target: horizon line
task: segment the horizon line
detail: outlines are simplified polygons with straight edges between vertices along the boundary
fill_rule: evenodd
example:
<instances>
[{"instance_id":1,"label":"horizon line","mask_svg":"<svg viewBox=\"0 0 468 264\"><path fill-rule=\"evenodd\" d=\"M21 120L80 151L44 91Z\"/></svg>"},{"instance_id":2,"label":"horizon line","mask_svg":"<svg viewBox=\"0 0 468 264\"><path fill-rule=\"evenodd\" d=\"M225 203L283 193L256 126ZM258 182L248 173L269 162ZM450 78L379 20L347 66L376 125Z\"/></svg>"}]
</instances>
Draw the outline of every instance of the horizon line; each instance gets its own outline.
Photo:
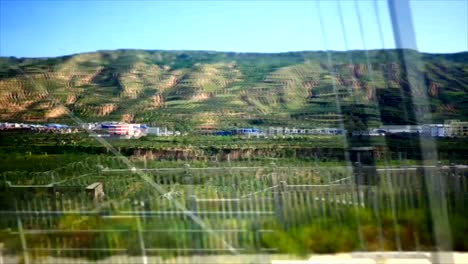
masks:
<instances>
[{"instance_id":1,"label":"horizon line","mask_svg":"<svg viewBox=\"0 0 468 264\"><path fill-rule=\"evenodd\" d=\"M144 51L177 52L203 52L224 53L247 54L263 54L267 55L272 54L300 53L309 52L332 52L336 53L343 52L377 51L388 50L409 50L414 51L420 53L438 55L447 55L463 53L467 53L468 50L461 51L447 52L429 52L416 50L412 49L402 48L389 48L363 49L341 50L304 50L284 51L272 52L250 51L227 51L213 50L205 49L207 50L193 49L155 49L133 48L119 48L117 49L99 49L91 51L85 51L52 56L28 56L6 55L1 55L0 53L0 58L30 59L45 59L65 57L94 53L105 52L128 51Z\"/></svg>"}]
</instances>

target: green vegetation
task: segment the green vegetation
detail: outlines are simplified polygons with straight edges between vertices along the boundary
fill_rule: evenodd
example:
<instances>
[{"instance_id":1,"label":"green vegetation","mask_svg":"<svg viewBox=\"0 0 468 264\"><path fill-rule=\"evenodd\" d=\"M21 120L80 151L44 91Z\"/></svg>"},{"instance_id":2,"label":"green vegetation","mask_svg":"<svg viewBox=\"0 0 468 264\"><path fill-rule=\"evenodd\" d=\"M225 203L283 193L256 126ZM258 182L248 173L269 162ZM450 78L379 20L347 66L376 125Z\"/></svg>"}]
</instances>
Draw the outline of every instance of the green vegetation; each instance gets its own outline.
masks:
<instances>
[{"instance_id":1,"label":"green vegetation","mask_svg":"<svg viewBox=\"0 0 468 264\"><path fill-rule=\"evenodd\" d=\"M344 136L305 136L266 138L227 136L197 136L167 137L147 136L139 139L121 140L116 139L108 141L111 147L130 159L138 165L143 165L142 160L146 155L148 167L172 167L171 162L178 166L184 163L189 163L193 166L216 166L227 162L236 163L242 166L260 166L274 162L281 166L287 164L301 166L305 164L325 163L330 164L343 164L346 143L353 146L374 146L377 164L386 165L402 163L416 164L421 158L416 146L427 140L432 143L432 139L425 139L389 137L374 137L364 140L360 138L352 138L347 142ZM46 171L61 167L69 163L84 160L92 159L99 156L112 156L111 149L103 145L87 134L49 134L14 131L1 133L0 142L0 156L4 162L0 163L0 171ZM434 140L438 151L439 160L447 164L451 162L460 163L466 163L468 144L463 138L447 138Z\"/></svg>"},{"instance_id":2,"label":"green vegetation","mask_svg":"<svg viewBox=\"0 0 468 264\"><path fill-rule=\"evenodd\" d=\"M114 254L140 255L142 242L148 250L145 254L164 256L220 253L201 250L226 248L221 239L244 252L274 252L304 255L312 252L327 253L357 250L430 250L436 248L430 207L422 180L404 174L382 175L377 187L369 187L363 195L365 204L354 202L360 194L346 184L351 184L349 164L345 160L347 148L372 146L376 165L380 167L421 164L420 144L435 143L439 160L445 163L467 163L468 144L463 138L435 139L392 137L299 136L262 138L202 136L160 137L150 136L128 140L109 139L106 146L86 134L52 134L21 131L2 131L0 138L0 206L3 213L0 218L0 242L4 244L7 255L22 252L21 229L26 230L25 238L34 258L49 256L68 256L101 259ZM348 131L386 124L415 123L415 112L411 94L427 94L430 100L430 109L436 122L454 118L464 120L468 115L466 53L446 55L426 54L408 51L408 56L422 59L422 64L408 68L410 75L423 74L426 87L408 87L409 80L403 73L398 50L369 51L370 70L364 52L332 52L335 75L331 73L325 52L296 52L277 54L246 54L194 51L161 51L117 50L41 59L0 58L0 120L5 121L56 122L73 124L62 105L84 121L120 120L145 123L191 133L202 123L220 128L284 126L305 128L344 126ZM456 175L448 184L446 196L453 250L467 250L466 238L466 181ZM190 209L216 232L217 238L202 230L187 214L182 214L179 205ZM102 183L105 195L94 200L84 187L96 182ZM299 188L312 188L338 181L346 186L340 190L324 189L304 191ZM65 251L64 248L87 249L92 247L117 251ZM35 212L19 216L8 212ZM300 189L286 191L286 184ZM53 213L61 210L69 212L63 215ZM116 149L122 156L118 157L113 154Z\"/></svg>"},{"instance_id":3,"label":"green vegetation","mask_svg":"<svg viewBox=\"0 0 468 264\"><path fill-rule=\"evenodd\" d=\"M283 180L289 185L316 185L330 183L347 177L350 173L343 159L344 137L315 136L275 139L201 136L173 137L147 137L130 140L110 140L110 144L121 152L125 157L117 157L86 134L38 134L27 132L4 132L0 138L0 157L4 162L0 163L0 207L5 211L53 212L57 211L86 212L90 214L3 215L0 219L0 239L9 255L21 252L21 238L19 234L18 218L27 232L25 237L31 258L36 259L52 256L100 259L116 254L141 255L141 239L149 250L145 254L166 257L179 255L224 253L195 250L224 249L223 240L236 248L241 248L240 253L269 252L298 254L339 252L357 250L429 250L435 247L430 213L426 195L417 187L398 184L399 173L393 180L381 178L378 203L373 202L372 193L367 194L365 208L352 203L356 196L352 188L335 193L331 191L290 191L280 196L270 188ZM412 156L409 147L417 143L414 139L394 138L373 138L367 142L383 149L377 160L378 166L419 164L416 154ZM452 241L455 250L466 250L467 246L463 234L467 217L463 205L467 202L466 192L447 194L450 227L453 232ZM204 231L177 207L176 203L193 210L192 196L196 197L196 211L214 214L200 216L206 224L217 231L216 237ZM466 153L467 144L460 139L436 140L440 153L445 155L455 148L458 153ZM95 182L103 183L105 196L98 202L94 201L83 188ZM53 250L63 248L87 249L85 248L123 249L123 251L79 251ZM151 170L136 171L129 168L126 159L136 168L147 168ZM396 152L385 152L386 148L403 151L400 161ZM249 197L236 202L229 202L229 198ZM233 213L258 211L264 214L237 214ZM47 188L51 188L60 194L49 195ZM13 185L24 185L28 187L9 187L6 181ZM466 190L467 186L455 183L456 187ZM394 190L386 184L395 180ZM56 187L30 187L52 184ZM155 188L148 180L158 185L162 190ZM463 163L467 159L459 156ZM445 163L452 161L449 156ZM351 202L344 205L340 201ZM149 213L147 217L137 217Z\"/></svg>"},{"instance_id":4,"label":"green vegetation","mask_svg":"<svg viewBox=\"0 0 468 264\"><path fill-rule=\"evenodd\" d=\"M261 242L266 246L279 246L281 252L308 256L311 252L325 254L342 252L361 251L395 251L399 250L410 251L429 251L436 250L436 243L431 235L432 225L429 211L413 209L409 210L399 210L396 219L391 211L382 210L378 212L382 226L378 225L375 212L369 209L358 208L360 209L344 209L339 212L341 219L330 220L331 216L315 216L312 221L308 219L301 224L281 231L266 235ZM467 246L466 240L460 234L467 231L466 225L462 221L466 220L466 214L450 214L450 231L453 235L451 242L454 246L454 250L465 251ZM379 238L379 228L383 229L383 236ZM361 235L362 241L358 240Z\"/></svg>"}]
</instances>

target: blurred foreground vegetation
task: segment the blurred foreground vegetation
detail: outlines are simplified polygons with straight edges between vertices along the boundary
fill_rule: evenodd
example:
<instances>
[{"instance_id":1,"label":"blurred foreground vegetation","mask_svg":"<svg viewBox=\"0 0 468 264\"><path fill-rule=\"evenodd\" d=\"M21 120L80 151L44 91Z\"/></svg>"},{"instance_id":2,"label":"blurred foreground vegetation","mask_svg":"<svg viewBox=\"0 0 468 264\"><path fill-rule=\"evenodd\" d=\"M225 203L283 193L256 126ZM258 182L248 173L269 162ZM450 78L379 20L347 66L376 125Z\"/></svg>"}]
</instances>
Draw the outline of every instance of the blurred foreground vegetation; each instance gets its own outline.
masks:
<instances>
[{"instance_id":1,"label":"blurred foreground vegetation","mask_svg":"<svg viewBox=\"0 0 468 264\"><path fill-rule=\"evenodd\" d=\"M44 193L17 193L4 186L0 195L1 211L66 212L89 212L89 214L0 215L0 240L8 254L22 254L21 230L26 231L25 239L31 256L38 259L50 255L101 259L115 254L173 256L178 255L227 253L225 241L241 253L266 252L299 254L345 252L360 250L368 251L387 250L434 250L440 246L434 236L433 214L424 185L409 180L406 186L396 182L391 189L383 179L379 184L378 196L367 194L365 205L355 204L356 192L352 188L336 194L328 191L283 193L282 203L273 187L283 180L289 185L319 185L328 184L349 176L348 164L344 160L345 140L341 137L250 138L232 137L146 137L134 140L113 140L107 141L137 168L133 171L121 157L114 157L109 149L85 134L56 135L19 133L0 133L0 180L16 185L46 185L54 183L58 186L83 188L95 182L103 183L105 196L100 202L94 201L85 193L63 193L58 196L48 196ZM419 143L418 139L378 137L369 139L381 154L375 158L379 168L420 164L418 153L411 148ZM449 228L446 238L454 250L467 251L468 247L466 238L468 215L465 209L468 200L465 183L457 185L461 191L446 193ZM438 154L444 163L466 164L467 143L461 139L436 139ZM205 224L215 230L214 235L206 232L188 216L175 206L176 202L188 209L192 208L191 197L198 201L196 212L214 212L213 216L200 214ZM252 197L241 202L213 202L209 200L227 200L240 197ZM163 193L147 182L148 178L162 188ZM99 251L85 250L90 248L113 249ZM257 212L246 215L231 212ZM143 216L149 212L162 215ZM77 250L67 252L64 248L73 248ZM151 169L146 171L136 171L140 168ZM163 216L164 211L172 212Z\"/></svg>"}]
</instances>

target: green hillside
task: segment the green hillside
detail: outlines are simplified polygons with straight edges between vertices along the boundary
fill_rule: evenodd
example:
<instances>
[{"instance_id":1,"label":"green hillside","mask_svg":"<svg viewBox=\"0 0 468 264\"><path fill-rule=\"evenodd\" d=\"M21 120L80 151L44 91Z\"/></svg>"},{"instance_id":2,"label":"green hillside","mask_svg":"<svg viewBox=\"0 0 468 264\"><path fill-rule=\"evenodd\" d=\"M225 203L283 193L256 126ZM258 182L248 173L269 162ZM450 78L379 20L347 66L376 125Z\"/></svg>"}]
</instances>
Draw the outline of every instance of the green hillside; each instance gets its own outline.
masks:
<instances>
[{"instance_id":1,"label":"green hillside","mask_svg":"<svg viewBox=\"0 0 468 264\"><path fill-rule=\"evenodd\" d=\"M208 124L223 128L242 126L294 126L298 127L335 126L344 121L348 127L363 127L367 125L414 123L411 94L426 94L430 100L432 116L436 122L446 119L465 119L468 115L468 53L448 54L424 54L410 51L408 55L421 58L423 62L408 69L410 77L423 72L425 87L413 87L411 92L400 61L398 50L377 50L368 52L368 59L364 51L332 52L330 68L326 52L295 52L271 54L198 51L163 51L118 50L114 51L101 51L54 58L0 58L0 121L55 122L73 123L66 109L85 121L113 120L117 121L140 122L189 130L200 124Z\"/></svg>"}]
</instances>

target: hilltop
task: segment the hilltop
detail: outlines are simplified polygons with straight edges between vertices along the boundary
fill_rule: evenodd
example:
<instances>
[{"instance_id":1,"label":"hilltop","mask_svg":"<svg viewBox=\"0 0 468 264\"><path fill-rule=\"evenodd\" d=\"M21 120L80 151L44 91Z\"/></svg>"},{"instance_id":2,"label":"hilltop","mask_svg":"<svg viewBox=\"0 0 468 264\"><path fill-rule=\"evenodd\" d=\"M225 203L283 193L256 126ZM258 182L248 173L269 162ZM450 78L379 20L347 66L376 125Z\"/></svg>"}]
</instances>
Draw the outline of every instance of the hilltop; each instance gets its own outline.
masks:
<instances>
[{"instance_id":1,"label":"hilltop","mask_svg":"<svg viewBox=\"0 0 468 264\"><path fill-rule=\"evenodd\" d=\"M367 59L365 51L331 52L332 67L328 64L327 52L296 52L269 54L191 51L116 50L93 52L53 58L24 58L0 57L0 120L5 121L74 123L66 113L64 106L84 121L97 121L108 120L144 123L172 127L182 130L190 130L199 125L214 125L220 128L229 128L239 126L296 126L300 127L335 126L343 119L349 127L363 127L367 125L412 123L410 91L399 57L399 50L369 50ZM419 56L422 62L409 70L410 74L420 72L424 75L425 87L413 87L413 93L429 95L433 120L458 119L465 120L468 115L468 52L453 54L428 54L409 51L410 56Z\"/></svg>"}]
</instances>

